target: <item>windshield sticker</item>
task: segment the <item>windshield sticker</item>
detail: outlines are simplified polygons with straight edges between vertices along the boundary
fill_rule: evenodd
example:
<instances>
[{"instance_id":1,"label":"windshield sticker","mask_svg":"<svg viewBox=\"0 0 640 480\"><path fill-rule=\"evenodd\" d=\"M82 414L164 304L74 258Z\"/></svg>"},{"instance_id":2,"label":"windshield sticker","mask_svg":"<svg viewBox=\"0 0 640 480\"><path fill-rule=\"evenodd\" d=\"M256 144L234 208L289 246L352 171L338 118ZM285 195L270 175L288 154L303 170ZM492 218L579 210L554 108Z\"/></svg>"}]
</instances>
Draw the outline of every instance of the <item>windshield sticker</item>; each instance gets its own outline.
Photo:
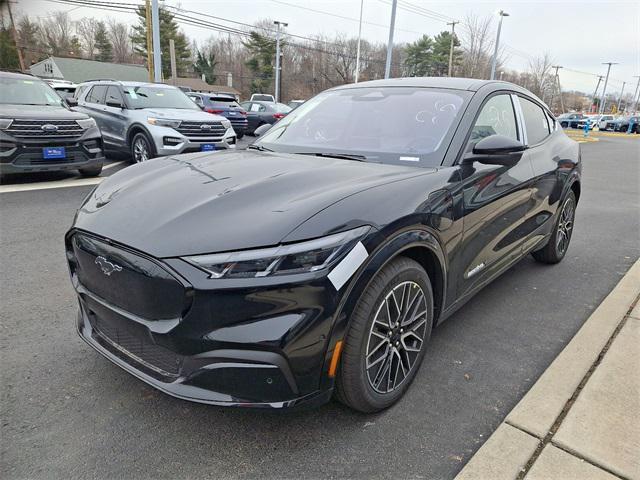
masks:
<instances>
[{"instance_id":1,"label":"windshield sticker","mask_svg":"<svg viewBox=\"0 0 640 480\"><path fill-rule=\"evenodd\" d=\"M128 89L127 90L127 94L128 92L132 99L136 99L138 98L136 93L134 89L130 88Z\"/></svg>"},{"instance_id":2,"label":"windshield sticker","mask_svg":"<svg viewBox=\"0 0 640 480\"><path fill-rule=\"evenodd\" d=\"M402 161L419 162L420 160L420 158L418 157L406 156L401 156L400 155L399 160Z\"/></svg>"}]
</instances>

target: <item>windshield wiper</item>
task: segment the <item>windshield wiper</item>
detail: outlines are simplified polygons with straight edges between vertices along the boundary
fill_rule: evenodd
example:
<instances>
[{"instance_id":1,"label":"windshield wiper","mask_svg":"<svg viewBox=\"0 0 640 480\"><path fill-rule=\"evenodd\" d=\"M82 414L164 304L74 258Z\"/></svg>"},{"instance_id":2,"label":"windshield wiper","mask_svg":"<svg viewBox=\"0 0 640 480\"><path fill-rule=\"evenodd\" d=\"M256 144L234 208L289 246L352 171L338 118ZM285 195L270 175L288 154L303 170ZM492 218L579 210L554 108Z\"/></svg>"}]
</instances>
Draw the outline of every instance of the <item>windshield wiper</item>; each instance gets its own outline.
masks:
<instances>
[{"instance_id":1,"label":"windshield wiper","mask_svg":"<svg viewBox=\"0 0 640 480\"><path fill-rule=\"evenodd\" d=\"M268 148L261 145L256 145L252 144L247 147L247 149L251 149L261 151L274 152L274 151Z\"/></svg>"},{"instance_id":2,"label":"windshield wiper","mask_svg":"<svg viewBox=\"0 0 640 480\"><path fill-rule=\"evenodd\" d=\"M299 152L296 154L305 155L311 155L319 157L332 158L351 160L363 162L367 162L367 157L363 155L342 153L336 153L314 152Z\"/></svg>"}]
</instances>

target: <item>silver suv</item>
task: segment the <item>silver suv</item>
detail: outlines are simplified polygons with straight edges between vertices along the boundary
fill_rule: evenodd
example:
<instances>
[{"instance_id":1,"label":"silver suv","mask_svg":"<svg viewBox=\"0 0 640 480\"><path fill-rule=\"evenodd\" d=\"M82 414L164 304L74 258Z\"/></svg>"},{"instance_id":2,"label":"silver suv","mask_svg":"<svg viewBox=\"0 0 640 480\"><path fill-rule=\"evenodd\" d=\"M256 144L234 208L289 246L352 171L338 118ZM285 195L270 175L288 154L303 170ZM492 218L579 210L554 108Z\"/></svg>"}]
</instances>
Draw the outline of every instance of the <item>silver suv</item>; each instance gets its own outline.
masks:
<instances>
[{"instance_id":1,"label":"silver suv","mask_svg":"<svg viewBox=\"0 0 640 480\"><path fill-rule=\"evenodd\" d=\"M80 85L76 97L77 105L73 109L87 114L95 120L101 130L106 150L130 152L132 158L136 163L153 157L190 152L234 148L236 144L236 135L228 119L220 116L204 112L178 88L162 84L101 80L86 82Z\"/></svg>"}]
</instances>

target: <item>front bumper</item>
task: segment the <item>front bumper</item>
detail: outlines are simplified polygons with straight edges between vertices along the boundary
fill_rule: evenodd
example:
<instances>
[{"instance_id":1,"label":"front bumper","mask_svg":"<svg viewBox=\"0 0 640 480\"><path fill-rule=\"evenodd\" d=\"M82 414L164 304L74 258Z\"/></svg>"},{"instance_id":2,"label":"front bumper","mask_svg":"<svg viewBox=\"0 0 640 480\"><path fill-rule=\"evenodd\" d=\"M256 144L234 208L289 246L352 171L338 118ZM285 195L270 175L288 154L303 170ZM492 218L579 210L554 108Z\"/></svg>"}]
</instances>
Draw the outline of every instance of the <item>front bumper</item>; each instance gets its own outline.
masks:
<instances>
[{"instance_id":1,"label":"front bumper","mask_svg":"<svg viewBox=\"0 0 640 480\"><path fill-rule=\"evenodd\" d=\"M77 138L52 138L48 137L28 138L17 138L0 131L0 174L73 170L83 168L89 168L102 164L105 160L101 135L98 129L94 127L87 130ZM66 159L44 160L42 152L43 147L64 147L66 152Z\"/></svg>"},{"instance_id":2,"label":"front bumper","mask_svg":"<svg viewBox=\"0 0 640 480\"><path fill-rule=\"evenodd\" d=\"M153 139L156 151L159 156L165 156L186 153L196 152L202 150L202 145L214 145L216 150L223 149L232 149L236 147L237 137L232 127L228 128L222 136L211 136L189 137L184 135L172 128L159 126L148 126L149 131Z\"/></svg>"},{"instance_id":3,"label":"front bumper","mask_svg":"<svg viewBox=\"0 0 640 480\"><path fill-rule=\"evenodd\" d=\"M79 298L77 329L82 339L111 361L133 375L165 393L186 400L223 406L283 408L318 405L329 400L333 389L333 379L328 379L326 357L334 316L341 298L325 276L313 274L296 283L274 283L272 279L265 279L263 284L245 288L235 285L215 287L204 272L178 259L159 260L88 234L71 230L67 237L67 252L73 285ZM136 268L145 275L157 268L164 270L155 277L163 280L152 287L138 283ZM111 276L100 271L99 257L116 261L123 268ZM82 238L89 238L89 246L80 246L73 237L78 234ZM169 312L168 297L177 308ZM155 296L148 304L140 301Z\"/></svg>"}]
</instances>

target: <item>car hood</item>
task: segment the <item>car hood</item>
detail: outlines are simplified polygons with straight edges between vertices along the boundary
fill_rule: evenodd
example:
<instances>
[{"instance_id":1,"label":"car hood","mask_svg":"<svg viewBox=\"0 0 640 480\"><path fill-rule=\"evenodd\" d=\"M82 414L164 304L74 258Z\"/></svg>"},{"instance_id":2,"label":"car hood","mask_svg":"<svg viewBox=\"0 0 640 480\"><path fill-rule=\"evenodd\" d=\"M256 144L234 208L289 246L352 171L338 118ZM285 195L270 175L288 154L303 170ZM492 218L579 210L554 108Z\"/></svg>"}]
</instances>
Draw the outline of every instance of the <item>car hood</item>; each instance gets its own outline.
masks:
<instances>
[{"instance_id":1,"label":"car hood","mask_svg":"<svg viewBox=\"0 0 640 480\"><path fill-rule=\"evenodd\" d=\"M216 115L199 110L178 109L166 108L146 108L141 110L149 116L153 117L179 120L186 121L204 122L218 121L224 120L224 117Z\"/></svg>"},{"instance_id":2,"label":"car hood","mask_svg":"<svg viewBox=\"0 0 640 480\"><path fill-rule=\"evenodd\" d=\"M277 245L286 235L318 212L348 196L373 187L432 173L433 169L378 164L309 156L271 153L246 150L209 153L197 153L156 159L127 168L104 180L87 199L76 215L75 227L106 237L158 257L168 257L235 250Z\"/></svg>"},{"instance_id":3,"label":"car hood","mask_svg":"<svg viewBox=\"0 0 640 480\"><path fill-rule=\"evenodd\" d=\"M88 115L78 112L72 111L62 106L25 105L16 105L2 104L0 116L7 118L21 119L40 120L66 120L87 119Z\"/></svg>"}]
</instances>

